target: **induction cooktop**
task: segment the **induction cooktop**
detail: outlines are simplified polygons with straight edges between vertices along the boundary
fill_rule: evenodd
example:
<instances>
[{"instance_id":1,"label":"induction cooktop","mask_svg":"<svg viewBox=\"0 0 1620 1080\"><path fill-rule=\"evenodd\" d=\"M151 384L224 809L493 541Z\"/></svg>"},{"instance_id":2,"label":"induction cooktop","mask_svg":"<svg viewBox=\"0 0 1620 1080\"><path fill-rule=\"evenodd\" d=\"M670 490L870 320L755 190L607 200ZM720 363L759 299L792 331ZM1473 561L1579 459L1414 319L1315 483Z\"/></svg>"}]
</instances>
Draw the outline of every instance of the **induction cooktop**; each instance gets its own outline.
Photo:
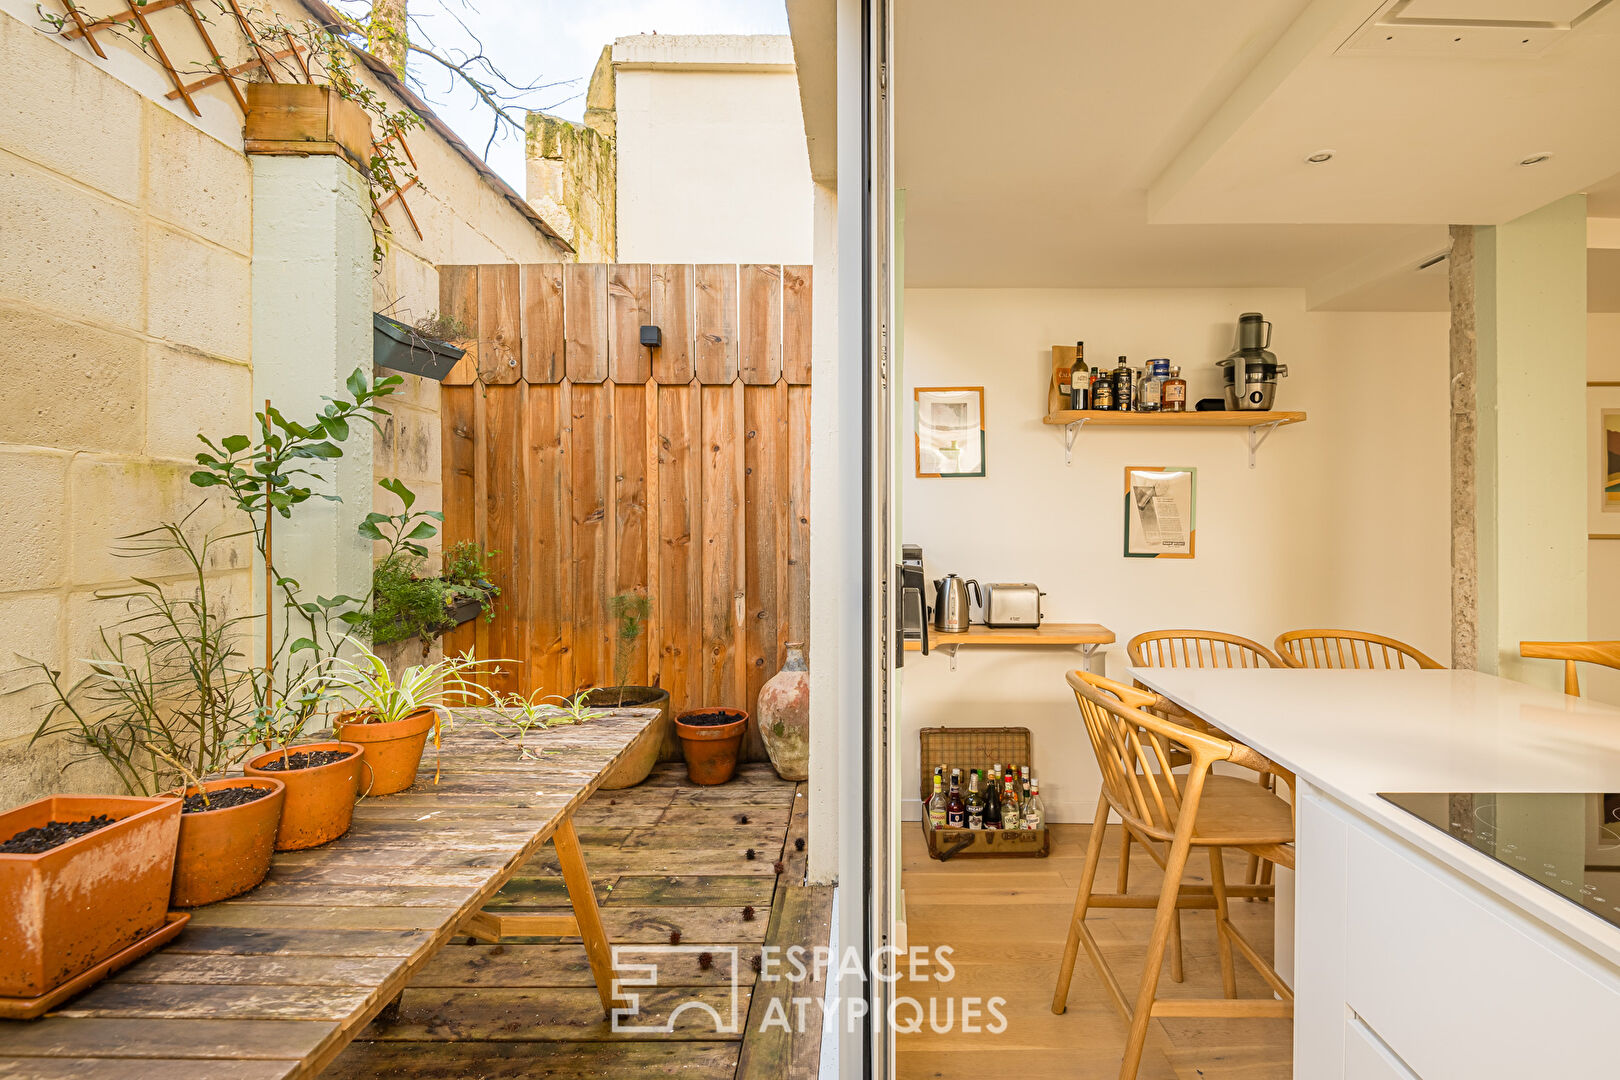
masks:
<instances>
[{"instance_id":1,"label":"induction cooktop","mask_svg":"<svg viewBox=\"0 0 1620 1080\"><path fill-rule=\"evenodd\" d=\"M1620 793L1380 793L1380 797L1616 926L1620 926Z\"/></svg>"}]
</instances>

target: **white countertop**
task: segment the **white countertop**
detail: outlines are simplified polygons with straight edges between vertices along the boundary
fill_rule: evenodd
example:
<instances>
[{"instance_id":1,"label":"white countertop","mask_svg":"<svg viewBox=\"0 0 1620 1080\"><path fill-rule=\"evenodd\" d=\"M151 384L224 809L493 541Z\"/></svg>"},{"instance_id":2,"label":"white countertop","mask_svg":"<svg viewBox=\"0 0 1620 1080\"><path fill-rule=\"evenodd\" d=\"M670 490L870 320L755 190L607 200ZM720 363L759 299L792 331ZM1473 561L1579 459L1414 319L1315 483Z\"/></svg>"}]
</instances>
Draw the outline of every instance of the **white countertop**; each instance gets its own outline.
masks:
<instances>
[{"instance_id":1,"label":"white countertop","mask_svg":"<svg viewBox=\"0 0 1620 1080\"><path fill-rule=\"evenodd\" d=\"M1304 781L1620 967L1620 930L1377 796L1379 792L1620 792L1620 709L1472 671L1428 670L1385 671L1132 668L1131 676L1292 771Z\"/></svg>"}]
</instances>

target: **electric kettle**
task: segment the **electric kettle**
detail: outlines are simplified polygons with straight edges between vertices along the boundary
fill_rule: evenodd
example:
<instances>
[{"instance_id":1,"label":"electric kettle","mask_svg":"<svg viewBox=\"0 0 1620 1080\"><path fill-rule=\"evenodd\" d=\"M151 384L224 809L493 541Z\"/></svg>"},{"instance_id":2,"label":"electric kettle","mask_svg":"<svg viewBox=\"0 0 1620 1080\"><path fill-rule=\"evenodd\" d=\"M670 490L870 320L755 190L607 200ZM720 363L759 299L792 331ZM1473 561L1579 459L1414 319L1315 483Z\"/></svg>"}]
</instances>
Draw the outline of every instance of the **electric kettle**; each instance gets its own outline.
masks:
<instances>
[{"instance_id":1,"label":"electric kettle","mask_svg":"<svg viewBox=\"0 0 1620 1080\"><path fill-rule=\"evenodd\" d=\"M968 631L970 623L971 605L968 590L970 586L981 607L984 601L976 579L962 579L954 573L935 580L936 598L934 606L935 628L942 633L958 633Z\"/></svg>"}]
</instances>

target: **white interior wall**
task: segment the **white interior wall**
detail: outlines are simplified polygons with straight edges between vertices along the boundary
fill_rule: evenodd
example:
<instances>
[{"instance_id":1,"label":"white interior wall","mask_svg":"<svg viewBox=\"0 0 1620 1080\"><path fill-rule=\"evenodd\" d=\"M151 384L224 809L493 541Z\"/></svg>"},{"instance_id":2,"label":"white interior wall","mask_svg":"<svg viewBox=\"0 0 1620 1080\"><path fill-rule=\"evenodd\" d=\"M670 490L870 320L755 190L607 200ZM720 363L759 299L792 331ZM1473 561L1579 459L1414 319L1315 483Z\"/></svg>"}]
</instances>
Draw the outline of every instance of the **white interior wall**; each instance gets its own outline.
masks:
<instances>
[{"instance_id":1,"label":"white interior wall","mask_svg":"<svg viewBox=\"0 0 1620 1080\"><path fill-rule=\"evenodd\" d=\"M1620 606L1614 602L1620 595L1620 541L1588 540L1588 634L1594 640L1620 640ZM1588 315L1588 381L1620 382L1620 314L1605 313ZM1598 700L1620 706L1620 672L1591 665L1581 665L1582 692Z\"/></svg>"},{"instance_id":2,"label":"white interior wall","mask_svg":"<svg viewBox=\"0 0 1620 1080\"><path fill-rule=\"evenodd\" d=\"M1119 639L1105 654L1108 673L1123 673L1125 641L1142 630L1172 626L1218 628L1270 642L1283 630L1307 626L1356 626L1408 640L1443 662L1449 658L1448 316L1443 313L1306 312L1300 290L910 290L905 294L905 397L918 386L985 386L988 476L981 479L917 479L909 459L902 493L905 540L922 544L931 578L952 571L984 581L1034 581L1044 589L1048 621L1104 623ZM1239 312L1261 310L1275 325L1273 350L1291 368L1278 393L1279 408L1307 410L1309 420L1274 432L1251 471L1242 429L1092 429L1079 433L1072 467L1065 467L1062 429L1042 425L1051 346L1083 339L1089 361L1169 356L1189 379L1189 403L1218 391L1216 360L1228 353ZM962 649L954 673L943 655L908 657L900 735L909 817L917 816L917 731L924 726L1029 726L1034 733L1035 767L1054 820L1091 821L1097 790L1097 772L1063 676L1079 655L1064 649ZM1123 470L1128 464L1197 466L1197 558L1189 560L1122 558ZM909 409L902 446L911 457L913 415Z\"/></svg>"}]
</instances>

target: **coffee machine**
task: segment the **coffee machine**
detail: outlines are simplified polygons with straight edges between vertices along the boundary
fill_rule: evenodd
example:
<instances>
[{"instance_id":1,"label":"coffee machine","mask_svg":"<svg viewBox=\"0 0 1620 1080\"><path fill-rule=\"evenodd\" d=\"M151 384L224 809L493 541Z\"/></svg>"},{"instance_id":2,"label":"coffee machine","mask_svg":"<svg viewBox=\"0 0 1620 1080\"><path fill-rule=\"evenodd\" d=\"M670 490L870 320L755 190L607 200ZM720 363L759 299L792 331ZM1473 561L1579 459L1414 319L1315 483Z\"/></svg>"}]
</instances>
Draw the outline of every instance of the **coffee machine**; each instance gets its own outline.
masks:
<instances>
[{"instance_id":1,"label":"coffee machine","mask_svg":"<svg viewBox=\"0 0 1620 1080\"><path fill-rule=\"evenodd\" d=\"M902 641L920 641L921 652L926 655L929 651L929 629L930 613L926 590L927 578L921 546L913 544L902 544L902 560L897 566L897 624L901 629ZM904 652L903 647L899 656L902 663Z\"/></svg>"}]
</instances>

